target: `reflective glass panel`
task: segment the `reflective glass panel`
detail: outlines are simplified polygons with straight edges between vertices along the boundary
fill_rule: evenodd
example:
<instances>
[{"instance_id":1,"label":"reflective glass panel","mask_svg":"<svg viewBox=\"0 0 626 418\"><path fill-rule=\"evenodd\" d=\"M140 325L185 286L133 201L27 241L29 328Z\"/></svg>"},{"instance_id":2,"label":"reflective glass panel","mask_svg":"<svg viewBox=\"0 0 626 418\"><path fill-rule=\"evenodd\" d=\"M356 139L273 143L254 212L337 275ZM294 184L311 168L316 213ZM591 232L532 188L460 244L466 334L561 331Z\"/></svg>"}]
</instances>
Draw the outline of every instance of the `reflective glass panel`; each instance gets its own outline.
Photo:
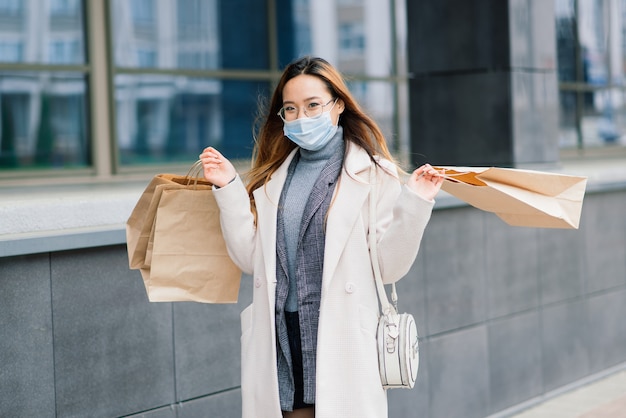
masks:
<instances>
[{"instance_id":1,"label":"reflective glass panel","mask_svg":"<svg viewBox=\"0 0 626 418\"><path fill-rule=\"evenodd\" d=\"M555 0L555 8L559 80L562 84L560 94L560 146L565 147L593 147L613 144L624 140L625 127L622 114L624 109L624 92L618 87L624 85L624 60L626 24L626 1L617 2L606 0Z\"/></svg>"},{"instance_id":2,"label":"reflective glass panel","mask_svg":"<svg viewBox=\"0 0 626 418\"><path fill-rule=\"evenodd\" d=\"M225 1L215 0L113 0L111 6L112 30L115 65L119 67L134 68L224 69L268 69L268 38L266 2L255 0Z\"/></svg>"},{"instance_id":3,"label":"reflective glass panel","mask_svg":"<svg viewBox=\"0 0 626 418\"><path fill-rule=\"evenodd\" d=\"M83 64L85 60L85 37L83 27L83 2L79 0L42 0L34 1L12 0L0 0L0 63L36 63L59 64Z\"/></svg>"},{"instance_id":4,"label":"reflective glass panel","mask_svg":"<svg viewBox=\"0 0 626 418\"><path fill-rule=\"evenodd\" d=\"M567 81L571 82L579 80L582 81L582 63L578 62L577 41L577 32L575 8L574 0L556 0L555 15L555 29L557 41L558 71L559 81Z\"/></svg>"},{"instance_id":5,"label":"reflective glass panel","mask_svg":"<svg viewBox=\"0 0 626 418\"><path fill-rule=\"evenodd\" d=\"M381 129L387 140L389 146L393 151L398 148L396 143L397 137L395 115L394 85L388 82L360 81L349 81L348 86L353 95L368 115L374 119Z\"/></svg>"},{"instance_id":6,"label":"reflective glass panel","mask_svg":"<svg viewBox=\"0 0 626 418\"><path fill-rule=\"evenodd\" d=\"M280 64L281 68L296 58L305 55L319 56L329 61L345 74L359 74L374 77L386 77L392 75L394 71L392 40L394 26L392 22L392 2L388 0L277 0L277 14ZM400 31L395 35L401 37L404 33Z\"/></svg>"},{"instance_id":7,"label":"reflective glass panel","mask_svg":"<svg viewBox=\"0 0 626 418\"><path fill-rule=\"evenodd\" d=\"M205 146L215 146L230 159L250 158L252 150L252 126L256 112L256 97L260 94L267 95L267 83L189 78L182 76L129 75L119 74L115 80L115 94L118 149L121 165L172 162L194 162Z\"/></svg>"},{"instance_id":8,"label":"reflective glass panel","mask_svg":"<svg viewBox=\"0 0 626 418\"><path fill-rule=\"evenodd\" d=\"M574 148L578 146L578 137L576 117L577 108L577 100L579 100L580 93L573 91L561 91L559 96L560 98L560 115L559 146L567 148Z\"/></svg>"},{"instance_id":9,"label":"reflective glass panel","mask_svg":"<svg viewBox=\"0 0 626 418\"><path fill-rule=\"evenodd\" d=\"M615 143L618 141L623 134L623 130L620 126L619 119L622 118L618 113L618 109L622 107L623 95L621 91L614 89L604 89L588 93L583 94L584 110L584 115L581 122L582 136L585 147L590 147Z\"/></svg>"},{"instance_id":10,"label":"reflective glass panel","mask_svg":"<svg viewBox=\"0 0 626 418\"><path fill-rule=\"evenodd\" d=\"M605 85L609 82L608 59L609 31L608 33L609 21L608 23L609 16L608 11L609 2L602 0L578 0L578 35L581 51L581 58L583 66L583 81L596 86Z\"/></svg>"},{"instance_id":11,"label":"reflective glass panel","mask_svg":"<svg viewBox=\"0 0 626 418\"><path fill-rule=\"evenodd\" d=\"M87 167L90 163L90 147L88 143L86 81L82 74L58 73L0 73L0 170L8 170L24 168L46 168Z\"/></svg>"}]
</instances>

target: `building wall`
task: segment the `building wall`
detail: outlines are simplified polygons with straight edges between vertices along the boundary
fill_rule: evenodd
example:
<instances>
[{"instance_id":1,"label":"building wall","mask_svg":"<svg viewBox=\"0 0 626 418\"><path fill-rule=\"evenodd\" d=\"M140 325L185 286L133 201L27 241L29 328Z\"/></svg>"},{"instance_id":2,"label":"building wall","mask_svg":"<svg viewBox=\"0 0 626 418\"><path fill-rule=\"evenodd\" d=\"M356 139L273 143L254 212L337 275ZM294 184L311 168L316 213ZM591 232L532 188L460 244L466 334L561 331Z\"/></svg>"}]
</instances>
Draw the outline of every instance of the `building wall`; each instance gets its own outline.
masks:
<instances>
[{"instance_id":1,"label":"building wall","mask_svg":"<svg viewBox=\"0 0 626 418\"><path fill-rule=\"evenodd\" d=\"M626 247L626 182L608 187L592 187L586 196L580 230L557 230L510 227L493 215L462 205L450 197L441 196L425 234L418 258L408 276L398 284L401 309L415 314L421 339L421 363L416 389L390 391L390 417L485 417L626 361L626 259L623 252ZM136 414L146 417L240 417L239 312L251 301L250 277L244 277L238 305L209 305L193 303L149 303L139 272L129 270L125 244L3 257L0 262L0 416L23 417L110 417Z\"/></svg>"},{"instance_id":2,"label":"building wall","mask_svg":"<svg viewBox=\"0 0 626 418\"><path fill-rule=\"evenodd\" d=\"M559 97L554 22L554 2L540 0L427 0L416 2L407 1L407 12L410 23L408 33L408 68L413 76L409 83L411 138L414 161L419 162L424 154L430 162L440 165L489 165L515 167L527 166L553 166L558 162L559 114Z\"/></svg>"}]
</instances>

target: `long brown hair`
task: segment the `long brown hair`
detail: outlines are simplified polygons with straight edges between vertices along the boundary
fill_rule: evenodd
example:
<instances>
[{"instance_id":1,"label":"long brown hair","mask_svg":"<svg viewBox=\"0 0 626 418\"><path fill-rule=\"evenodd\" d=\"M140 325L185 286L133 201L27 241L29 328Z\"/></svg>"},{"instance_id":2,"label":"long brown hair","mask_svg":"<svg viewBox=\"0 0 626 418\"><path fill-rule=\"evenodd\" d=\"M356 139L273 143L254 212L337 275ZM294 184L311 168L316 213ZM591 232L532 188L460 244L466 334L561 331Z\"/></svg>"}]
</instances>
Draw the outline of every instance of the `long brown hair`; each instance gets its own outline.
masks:
<instances>
[{"instance_id":1,"label":"long brown hair","mask_svg":"<svg viewBox=\"0 0 626 418\"><path fill-rule=\"evenodd\" d=\"M259 130L255 134L255 142L252 167L247 174L247 190L250 198L252 211L256 213L252 192L269 181L272 175L285 160L296 145L283 134L283 121L277 114L283 104L283 90L286 83L297 76L305 74L315 76L324 82L333 98L338 98L344 102L344 110L340 116L338 124L343 127L343 136L346 143L346 151L351 143L358 145L366 151L372 160L374 155L379 155L393 161L384 137L379 127L361 108L348 89L342 76L332 65L322 58L306 56L294 61L286 67L275 89L269 105L265 111L260 111L263 120Z\"/></svg>"}]
</instances>

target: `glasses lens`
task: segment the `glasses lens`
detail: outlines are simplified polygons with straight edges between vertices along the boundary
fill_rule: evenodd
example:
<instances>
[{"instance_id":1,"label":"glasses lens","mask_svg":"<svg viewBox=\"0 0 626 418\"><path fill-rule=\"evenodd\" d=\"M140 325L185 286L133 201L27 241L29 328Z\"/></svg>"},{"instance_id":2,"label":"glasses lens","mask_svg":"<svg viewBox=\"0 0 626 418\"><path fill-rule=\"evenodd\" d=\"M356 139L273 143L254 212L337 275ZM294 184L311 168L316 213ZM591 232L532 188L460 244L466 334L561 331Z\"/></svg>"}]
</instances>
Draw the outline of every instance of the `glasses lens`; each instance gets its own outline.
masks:
<instances>
[{"instance_id":1,"label":"glasses lens","mask_svg":"<svg viewBox=\"0 0 626 418\"><path fill-rule=\"evenodd\" d=\"M315 119L320 117L322 115L323 111L323 106L319 105L321 106L316 106L315 108L311 109L306 109L308 110L304 113L308 116L307 117Z\"/></svg>"},{"instance_id":2,"label":"glasses lens","mask_svg":"<svg viewBox=\"0 0 626 418\"><path fill-rule=\"evenodd\" d=\"M325 104L314 103L308 104L309 107L302 111L307 118L318 119L323 113L328 105L337 101L332 99ZM288 111L284 107L279 110L278 115L285 121L291 121L297 119L300 112L297 108L290 106Z\"/></svg>"},{"instance_id":3,"label":"glasses lens","mask_svg":"<svg viewBox=\"0 0 626 418\"><path fill-rule=\"evenodd\" d=\"M316 119L317 118L321 117L321 116L324 111L328 111L327 106L332 103L333 103L333 99L331 99L331 100L324 104L318 104L315 106L307 110L305 113L307 117Z\"/></svg>"}]
</instances>

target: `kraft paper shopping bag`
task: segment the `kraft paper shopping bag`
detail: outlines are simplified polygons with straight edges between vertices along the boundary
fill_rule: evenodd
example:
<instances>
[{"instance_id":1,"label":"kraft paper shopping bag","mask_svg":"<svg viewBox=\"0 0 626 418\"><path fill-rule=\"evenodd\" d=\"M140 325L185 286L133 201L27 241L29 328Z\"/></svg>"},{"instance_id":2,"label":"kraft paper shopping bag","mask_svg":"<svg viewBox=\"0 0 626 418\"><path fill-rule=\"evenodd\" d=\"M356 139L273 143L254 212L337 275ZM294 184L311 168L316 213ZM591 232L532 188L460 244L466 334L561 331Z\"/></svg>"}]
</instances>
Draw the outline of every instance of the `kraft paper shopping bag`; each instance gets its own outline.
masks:
<instances>
[{"instance_id":1,"label":"kraft paper shopping bag","mask_svg":"<svg viewBox=\"0 0 626 418\"><path fill-rule=\"evenodd\" d=\"M230 260L221 231L218 208L211 190L190 188L173 188L163 185L160 199L155 218L149 278L147 285L150 301L193 301L209 303L237 303L241 274L241 270Z\"/></svg>"},{"instance_id":2,"label":"kraft paper shopping bag","mask_svg":"<svg viewBox=\"0 0 626 418\"><path fill-rule=\"evenodd\" d=\"M127 250L129 259L129 267L132 269L139 269L146 265L146 253L154 223L154 219L160 198L162 189L157 186L166 185L173 188L185 188L190 187L210 190L212 185L205 180L200 178L189 176L193 169L193 167L187 175L167 174L159 174L154 176L140 197L129 218L126 224Z\"/></svg>"},{"instance_id":3,"label":"kraft paper shopping bag","mask_svg":"<svg viewBox=\"0 0 626 418\"><path fill-rule=\"evenodd\" d=\"M546 228L578 229L586 185L586 177L539 171L493 167L434 167L438 170L445 169L445 179L442 186L443 190L479 209L494 213L510 225Z\"/></svg>"},{"instance_id":4,"label":"kraft paper shopping bag","mask_svg":"<svg viewBox=\"0 0 626 418\"><path fill-rule=\"evenodd\" d=\"M144 268L151 265L152 254L154 241L155 218L159 207L163 190L177 189L181 190L184 189L203 190L212 193L212 186L203 181L202 185L199 178L189 182L189 177L175 176L163 174L159 177L167 179L167 183L157 185L154 191L151 203L147 211L148 215L142 229L140 237L141 240L136 251L141 251L143 258L137 255L137 261L142 262L134 268Z\"/></svg>"},{"instance_id":5,"label":"kraft paper shopping bag","mask_svg":"<svg viewBox=\"0 0 626 418\"><path fill-rule=\"evenodd\" d=\"M186 176L171 174L160 174L154 177L144 191L127 222L127 243L130 269L139 269L150 301L193 301L211 303L236 303L241 273L228 256L219 223L219 210L212 194L212 185L201 178L189 176L193 169L199 167L197 162ZM156 259L153 254L156 242L158 253ZM179 191L192 191L193 193L175 193Z\"/></svg>"}]
</instances>

